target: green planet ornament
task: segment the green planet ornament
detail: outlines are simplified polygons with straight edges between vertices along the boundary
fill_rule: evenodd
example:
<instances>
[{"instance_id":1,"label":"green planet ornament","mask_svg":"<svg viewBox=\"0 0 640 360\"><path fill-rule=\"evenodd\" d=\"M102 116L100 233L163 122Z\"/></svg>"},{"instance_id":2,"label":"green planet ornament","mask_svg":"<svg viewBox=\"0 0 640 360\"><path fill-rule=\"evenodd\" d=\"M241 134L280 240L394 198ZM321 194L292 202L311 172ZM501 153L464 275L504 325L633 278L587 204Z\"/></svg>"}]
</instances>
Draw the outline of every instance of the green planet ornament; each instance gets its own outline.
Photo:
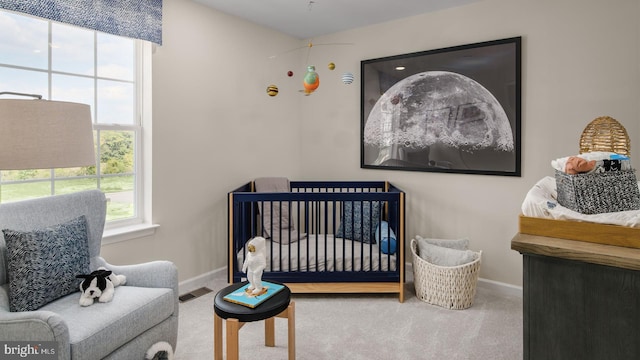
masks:
<instances>
[{"instance_id":1,"label":"green planet ornament","mask_svg":"<svg viewBox=\"0 0 640 360\"><path fill-rule=\"evenodd\" d=\"M277 95L279 91L277 86L272 84L268 86L266 91L269 96L273 97Z\"/></svg>"},{"instance_id":2,"label":"green planet ornament","mask_svg":"<svg viewBox=\"0 0 640 360\"><path fill-rule=\"evenodd\" d=\"M315 70L315 66L311 65L307 67L307 71L304 76L303 81L304 91L305 95L309 95L317 89L319 85L319 77Z\"/></svg>"}]
</instances>

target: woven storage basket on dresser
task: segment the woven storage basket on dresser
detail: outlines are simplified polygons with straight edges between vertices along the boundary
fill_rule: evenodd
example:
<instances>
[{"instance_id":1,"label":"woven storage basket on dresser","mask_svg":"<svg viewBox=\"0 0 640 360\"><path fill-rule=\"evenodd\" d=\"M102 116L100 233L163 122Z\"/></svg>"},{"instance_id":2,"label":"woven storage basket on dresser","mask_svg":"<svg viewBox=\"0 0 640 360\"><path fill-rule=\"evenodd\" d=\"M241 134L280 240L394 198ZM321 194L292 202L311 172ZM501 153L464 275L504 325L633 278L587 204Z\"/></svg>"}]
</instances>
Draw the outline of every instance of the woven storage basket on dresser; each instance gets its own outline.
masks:
<instances>
[{"instance_id":1,"label":"woven storage basket on dresser","mask_svg":"<svg viewBox=\"0 0 640 360\"><path fill-rule=\"evenodd\" d=\"M640 210L640 193L634 170L568 175L561 171L556 170L555 176L557 189L557 200L562 206L583 214L594 214L634 210Z\"/></svg>"},{"instance_id":2,"label":"woven storage basket on dresser","mask_svg":"<svg viewBox=\"0 0 640 360\"><path fill-rule=\"evenodd\" d=\"M417 297L421 300L430 304L439 306L450 309L465 309L472 306L476 291L476 287L480 269L481 259L481 251L477 253L477 259L470 263L458 266L448 267L440 266L429 263L420 257L418 253L417 241L412 238L411 245L412 259L413 263L414 283Z\"/></svg>"},{"instance_id":3,"label":"woven storage basket on dresser","mask_svg":"<svg viewBox=\"0 0 640 360\"><path fill-rule=\"evenodd\" d=\"M640 209L640 194L634 170L628 170L586 173L572 175L556 170L555 175L557 191L557 200L562 206L583 214L596 214ZM580 139L580 153L603 151L626 155L630 154L630 141L625 128L617 121L611 117L603 116L591 121L584 129Z\"/></svg>"}]
</instances>

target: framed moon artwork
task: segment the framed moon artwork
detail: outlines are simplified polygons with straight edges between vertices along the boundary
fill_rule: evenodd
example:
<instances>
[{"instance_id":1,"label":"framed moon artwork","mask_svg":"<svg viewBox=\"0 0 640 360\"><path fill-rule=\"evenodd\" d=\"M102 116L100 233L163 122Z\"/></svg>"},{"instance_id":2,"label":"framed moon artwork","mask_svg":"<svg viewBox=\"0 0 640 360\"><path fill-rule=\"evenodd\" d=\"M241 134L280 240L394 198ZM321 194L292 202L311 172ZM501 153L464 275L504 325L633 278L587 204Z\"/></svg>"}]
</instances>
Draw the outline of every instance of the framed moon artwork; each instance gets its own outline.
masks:
<instances>
[{"instance_id":1,"label":"framed moon artwork","mask_svg":"<svg viewBox=\"0 0 640 360\"><path fill-rule=\"evenodd\" d=\"M361 168L514 176L521 176L521 37L503 39L361 61Z\"/></svg>"}]
</instances>

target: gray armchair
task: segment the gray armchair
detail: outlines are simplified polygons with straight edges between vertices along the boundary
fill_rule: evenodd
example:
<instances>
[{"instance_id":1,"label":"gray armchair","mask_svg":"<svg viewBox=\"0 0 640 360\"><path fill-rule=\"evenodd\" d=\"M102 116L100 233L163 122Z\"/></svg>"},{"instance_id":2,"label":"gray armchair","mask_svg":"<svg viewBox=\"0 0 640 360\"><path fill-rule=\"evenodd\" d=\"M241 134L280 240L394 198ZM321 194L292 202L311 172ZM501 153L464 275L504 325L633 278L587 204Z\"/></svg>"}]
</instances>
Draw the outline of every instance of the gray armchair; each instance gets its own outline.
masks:
<instances>
[{"instance_id":1,"label":"gray armchair","mask_svg":"<svg viewBox=\"0 0 640 360\"><path fill-rule=\"evenodd\" d=\"M175 349L177 341L178 323L178 280L176 267L169 261L156 261L138 265L118 266L108 264L100 255L101 242L106 216L106 196L97 189L72 194L55 196L0 205L0 230L8 229L25 232L50 227L84 215L86 219L86 228L90 268L91 272L101 266L127 277L126 285L117 287L112 302L98 303L85 307L79 305L80 293L77 291L54 300L32 311L10 312L10 279L15 279L15 275L8 274L9 269L15 267L16 260L9 261L9 255L4 236L0 231L0 341L56 341L58 359L85 359L89 360L104 359L120 359L127 360L144 359L146 351L157 342L168 342Z\"/></svg>"}]
</instances>

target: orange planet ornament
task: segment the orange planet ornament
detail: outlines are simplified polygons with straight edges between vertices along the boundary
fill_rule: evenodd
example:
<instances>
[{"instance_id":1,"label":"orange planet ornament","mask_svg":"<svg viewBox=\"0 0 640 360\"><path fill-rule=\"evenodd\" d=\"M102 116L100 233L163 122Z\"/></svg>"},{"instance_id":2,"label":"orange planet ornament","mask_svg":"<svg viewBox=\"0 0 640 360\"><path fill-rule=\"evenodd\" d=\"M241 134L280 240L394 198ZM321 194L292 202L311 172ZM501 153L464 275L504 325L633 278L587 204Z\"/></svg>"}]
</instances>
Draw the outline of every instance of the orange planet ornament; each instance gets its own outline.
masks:
<instances>
[{"instance_id":1,"label":"orange planet ornament","mask_svg":"<svg viewBox=\"0 0 640 360\"><path fill-rule=\"evenodd\" d=\"M317 89L319 85L319 77L315 70L315 66L311 65L307 67L307 71L304 76L303 81L304 91L305 95L309 95Z\"/></svg>"}]
</instances>

